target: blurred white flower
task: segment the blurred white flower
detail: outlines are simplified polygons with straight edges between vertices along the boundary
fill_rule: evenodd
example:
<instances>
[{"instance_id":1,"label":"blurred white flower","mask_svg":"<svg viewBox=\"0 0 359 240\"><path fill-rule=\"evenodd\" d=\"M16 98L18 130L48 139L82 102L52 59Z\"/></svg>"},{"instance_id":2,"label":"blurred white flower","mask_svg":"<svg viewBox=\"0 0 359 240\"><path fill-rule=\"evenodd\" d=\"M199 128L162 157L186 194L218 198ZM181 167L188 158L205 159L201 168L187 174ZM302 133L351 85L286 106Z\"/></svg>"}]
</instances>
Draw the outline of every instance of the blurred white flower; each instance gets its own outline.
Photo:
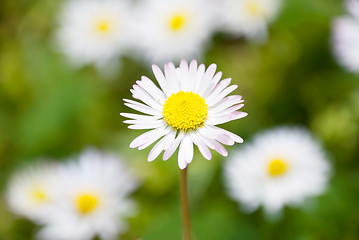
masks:
<instances>
[{"instance_id":1,"label":"blurred white flower","mask_svg":"<svg viewBox=\"0 0 359 240\"><path fill-rule=\"evenodd\" d=\"M11 211L19 215L39 223L42 223L43 218L47 216L53 203L53 197L55 189L53 187L58 171L58 166L54 164L50 164L46 162L42 162L21 170L14 175L9 182L7 189L6 198Z\"/></svg>"},{"instance_id":2,"label":"blurred white flower","mask_svg":"<svg viewBox=\"0 0 359 240\"><path fill-rule=\"evenodd\" d=\"M137 186L137 182L115 154L101 153L95 150L90 149L83 152L80 156L78 161L71 162L63 167L56 185L52 186L56 189L55 204L46 218L47 224L38 234L39 239L64 240L90 240L97 236L104 240L115 239L117 235L126 229L126 223L120 218L129 215L133 210L133 202L127 197Z\"/></svg>"},{"instance_id":3,"label":"blurred white flower","mask_svg":"<svg viewBox=\"0 0 359 240\"><path fill-rule=\"evenodd\" d=\"M210 1L204 0L144 0L138 7L136 20L137 20L135 29L137 34L136 41L133 42L141 54L144 54L146 59L151 63L163 64L169 61L178 61L183 58L189 59L200 57L213 32L215 23L214 14L214 10Z\"/></svg>"},{"instance_id":4,"label":"blurred white flower","mask_svg":"<svg viewBox=\"0 0 359 240\"><path fill-rule=\"evenodd\" d=\"M247 113L236 111L244 105L241 95L226 96L236 89L237 85L230 86L231 78L221 80L222 72L215 74L216 68L215 64L210 65L206 71L204 65L197 66L197 62L193 59L189 67L187 61L182 60L178 68L171 62L164 66L164 75L158 66L153 65L153 71L161 89L156 86L150 79L144 76L134 85L131 91L133 97L143 102L124 99L125 105L146 115L127 113L121 113L121 115L130 119L123 122L130 124L129 129L152 129L133 140L129 146L133 148L144 149L160 139L150 152L148 156L148 161L153 161L164 150L163 160L169 159L179 146L178 161L180 169L184 169L193 160L193 143L197 146L204 157L209 160L212 156L209 148L213 149L222 155L227 157L227 150L220 144L231 145L243 142L242 138L230 132L215 126L220 124L245 117Z\"/></svg>"},{"instance_id":5,"label":"blurred white flower","mask_svg":"<svg viewBox=\"0 0 359 240\"><path fill-rule=\"evenodd\" d=\"M219 25L220 27L219 31L224 31L232 34L237 37L244 36L250 39L257 39L261 40L266 39L267 35L267 24L274 20L278 13L281 5L281 0L218 0L218 13L220 14L219 18L223 23Z\"/></svg>"},{"instance_id":6,"label":"blurred white flower","mask_svg":"<svg viewBox=\"0 0 359 240\"><path fill-rule=\"evenodd\" d=\"M121 0L70 0L65 5L62 11L59 21L59 28L56 34L61 49L70 59L75 65L82 65L92 63L96 64L98 67L102 67L106 64L120 55L128 46L131 27L130 26L131 21L129 18L130 9L126 2Z\"/></svg>"},{"instance_id":7,"label":"blurred white flower","mask_svg":"<svg viewBox=\"0 0 359 240\"><path fill-rule=\"evenodd\" d=\"M332 26L332 44L334 53L336 56L339 63L348 70L354 72L359 72L359 0L347 0L347 8L351 16L344 17L340 17L334 20Z\"/></svg>"},{"instance_id":8,"label":"blurred white flower","mask_svg":"<svg viewBox=\"0 0 359 240\"><path fill-rule=\"evenodd\" d=\"M229 194L235 200L240 202L246 211L250 211L255 210L260 204L268 214L279 212L286 205L296 205L302 203L305 198L315 196L321 193L325 190L329 175L330 166L320 145L309 133L303 129L285 127L268 131L258 135L251 144L247 144L231 156L224 166L224 175Z\"/></svg>"}]
</instances>

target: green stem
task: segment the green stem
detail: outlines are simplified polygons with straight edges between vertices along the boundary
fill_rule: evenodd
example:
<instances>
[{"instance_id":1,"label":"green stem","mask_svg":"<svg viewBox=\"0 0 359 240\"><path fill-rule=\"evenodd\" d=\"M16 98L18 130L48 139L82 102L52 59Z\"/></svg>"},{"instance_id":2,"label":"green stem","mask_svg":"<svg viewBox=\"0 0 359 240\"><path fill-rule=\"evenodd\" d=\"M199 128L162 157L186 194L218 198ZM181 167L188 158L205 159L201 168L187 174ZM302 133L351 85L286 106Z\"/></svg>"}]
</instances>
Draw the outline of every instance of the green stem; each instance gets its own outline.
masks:
<instances>
[{"instance_id":1,"label":"green stem","mask_svg":"<svg viewBox=\"0 0 359 240\"><path fill-rule=\"evenodd\" d=\"M190 213L188 197L187 176L187 168L188 170L187 166L184 170L180 170L180 202L181 206L182 222L182 239L185 240L191 240L191 232Z\"/></svg>"}]
</instances>

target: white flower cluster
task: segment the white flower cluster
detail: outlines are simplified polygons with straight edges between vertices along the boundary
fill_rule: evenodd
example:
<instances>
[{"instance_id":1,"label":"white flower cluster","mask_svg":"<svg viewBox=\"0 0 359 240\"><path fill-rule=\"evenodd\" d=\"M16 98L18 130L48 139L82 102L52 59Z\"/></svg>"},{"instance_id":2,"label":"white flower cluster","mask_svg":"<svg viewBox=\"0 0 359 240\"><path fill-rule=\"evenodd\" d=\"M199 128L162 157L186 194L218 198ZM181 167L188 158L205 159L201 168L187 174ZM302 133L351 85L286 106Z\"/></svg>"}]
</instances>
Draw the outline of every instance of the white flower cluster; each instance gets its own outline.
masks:
<instances>
[{"instance_id":1,"label":"white flower cluster","mask_svg":"<svg viewBox=\"0 0 359 240\"><path fill-rule=\"evenodd\" d=\"M202 56L205 48L209 44L211 36L216 32L224 32L237 36L244 36L250 39L255 38L263 38L267 33L267 25L277 14L280 4L280 0L168 0L140 0L136 4L123 0L68 0L63 8L59 21L59 27L56 34L60 49L77 65L93 63L100 67L105 65L123 55L136 55L141 59L145 59L153 63L162 64L169 61L177 61L181 59L191 59Z\"/></svg>"},{"instance_id":2,"label":"white flower cluster","mask_svg":"<svg viewBox=\"0 0 359 240\"><path fill-rule=\"evenodd\" d=\"M91 148L82 153L77 159L66 164L52 164L44 163L19 171L10 181L7 192L7 201L10 208L14 213L27 218L39 224L44 225L36 238L46 240L90 240L97 236L105 240L116 239L117 235L126 229L126 223L120 217L129 216L133 211L134 204L127 196L134 191L138 185L137 181L116 155L108 153L101 153Z\"/></svg>"},{"instance_id":3,"label":"white flower cluster","mask_svg":"<svg viewBox=\"0 0 359 240\"><path fill-rule=\"evenodd\" d=\"M346 0L346 6L348 13L349 11L350 16L339 17L333 21L332 32L332 44L333 50L338 62L344 67L348 70L354 72L359 73L359 0Z\"/></svg>"}]
</instances>

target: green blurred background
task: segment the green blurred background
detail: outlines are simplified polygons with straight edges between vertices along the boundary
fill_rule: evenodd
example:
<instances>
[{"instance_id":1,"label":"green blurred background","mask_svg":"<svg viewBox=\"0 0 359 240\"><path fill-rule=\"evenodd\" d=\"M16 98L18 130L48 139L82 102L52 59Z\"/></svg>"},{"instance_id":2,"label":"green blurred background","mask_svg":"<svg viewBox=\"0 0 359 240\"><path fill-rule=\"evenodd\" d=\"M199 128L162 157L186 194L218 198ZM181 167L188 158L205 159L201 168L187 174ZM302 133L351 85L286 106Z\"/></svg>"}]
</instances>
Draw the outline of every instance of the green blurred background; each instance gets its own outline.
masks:
<instances>
[{"instance_id":1,"label":"green blurred background","mask_svg":"<svg viewBox=\"0 0 359 240\"><path fill-rule=\"evenodd\" d=\"M250 114L244 119L225 124L225 128L239 134L247 141L256 133L274 126L291 124L305 126L323 141L333 166L333 172L328 191L314 201L308 201L302 208L294 209L286 208L281 218L274 220L267 219L261 209L251 214L240 213L236 202L229 199L225 193L221 172L223 160L217 153L209 163L197 152L189 170L190 197L192 210L193 233L196 239L248 239L282 239L303 240L326 239L359 239L359 153L358 149L359 127L359 75L350 74L336 64L330 49L330 24L333 17L345 14L342 0L286 0L280 15L270 28L270 36L267 43L262 45L250 43L242 39L234 40L217 34L203 61L207 65L214 62L226 77L232 77L234 83L240 86L235 92L245 98L244 110ZM53 34L56 23L55 17L62 2L50 0L1 0L0 7L0 189L3 194L8 178L21 166L31 164L41 155L61 159L80 152L87 145L118 152L139 175L143 184L133 195L139 206L138 215L129 219L130 229L121 238L151 240L166 239L181 240L180 218L178 202L178 170L176 156L165 162L159 159L150 164L145 161L150 148L140 151L128 148L130 141L144 131L127 130L120 112L129 111L123 104L122 98L131 98L129 90L136 80L145 75L154 79L149 67L128 57L123 59L123 66L116 75L104 76L90 66L75 70L54 45ZM38 226L17 217L8 211L3 196L0 202L0 240L27 240L36 234ZM226 149L231 151L242 146L236 145Z\"/></svg>"}]
</instances>

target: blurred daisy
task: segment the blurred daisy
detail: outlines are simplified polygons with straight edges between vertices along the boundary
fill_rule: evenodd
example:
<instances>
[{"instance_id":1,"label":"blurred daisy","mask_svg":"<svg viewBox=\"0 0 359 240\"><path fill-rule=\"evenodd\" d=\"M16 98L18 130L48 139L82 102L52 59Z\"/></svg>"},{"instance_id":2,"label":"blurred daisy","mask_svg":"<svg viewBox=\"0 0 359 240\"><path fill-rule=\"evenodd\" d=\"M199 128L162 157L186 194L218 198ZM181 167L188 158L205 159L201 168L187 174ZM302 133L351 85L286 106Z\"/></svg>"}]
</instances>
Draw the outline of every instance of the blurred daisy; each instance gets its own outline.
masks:
<instances>
[{"instance_id":1,"label":"blurred daisy","mask_svg":"<svg viewBox=\"0 0 359 240\"><path fill-rule=\"evenodd\" d=\"M145 57L152 63L158 63L162 64L169 61L175 60L179 60L183 58L193 58L201 55L204 47L212 35L214 23L213 10L212 6L207 0L145 0L138 8L138 20L136 27L137 38L142 40L134 42L139 49L141 54L145 54Z\"/></svg>"},{"instance_id":2,"label":"blurred daisy","mask_svg":"<svg viewBox=\"0 0 359 240\"><path fill-rule=\"evenodd\" d=\"M130 29L129 8L124 1L118 0L72 0L67 2L63 9L60 19L60 25L57 31L57 36L59 44L62 50L75 64L80 65L94 63L100 67L119 56L127 47Z\"/></svg>"},{"instance_id":3,"label":"blurred daisy","mask_svg":"<svg viewBox=\"0 0 359 240\"><path fill-rule=\"evenodd\" d=\"M7 202L10 208L14 213L37 222L43 223L43 218L47 215L53 202L53 196L54 192L53 185L56 180L56 177L58 169L56 165L43 162L21 170L13 176L8 185L6 196Z\"/></svg>"},{"instance_id":4,"label":"blurred daisy","mask_svg":"<svg viewBox=\"0 0 359 240\"><path fill-rule=\"evenodd\" d=\"M197 67L197 63L194 59L189 65L183 59L177 69L172 62L165 65L163 74L158 66L153 65L153 71L161 89L156 86L150 79L144 76L133 85L132 96L142 102L124 99L126 106L148 115L125 113L120 115L132 119L123 121L130 125L129 129L152 129L133 140L130 145L131 148L143 149L160 139L150 152L148 156L148 161L153 161L164 149L163 160L168 160L179 146L178 161L180 169L184 169L193 160L193 143L197 146L204 157L209 160L212 156L209 148L215 150L223 156L227 156L227 150L220 144L231 145L243 142L242 138L230 132L215 126L220 124L245 117L247 113L236 111L244 105L241 95L226 96L236 89L237 85L230 85L231 79L221 80L222 72L215 74L216 68L215 64L210 65L206 71L203 64Z\"/></svg>"},{"instance_id":5,"label":"blurred daisy","mask_svg":"<svg viewBox=\"0 0 359 240\"><path fill-rule=\"evenodd\" d=\"M330 167L325 157L325 155L319 143L306 131L302 129L292 128L278 128L258 135L251 144L246 145L234 154L226 163L224 169L225 182L228 187L229 193L233 199L240 202L246 210L251 211L256 209L259 205L263 205L265 211L269 213L274 213L279 211L286 205L296 205L301 203L305 198L315 196L323 192L327 184Z\"/></svg>"},{"instance_id":6,"label":"blurred daisy","mask_svg":"<svg viewBox=\"0 0 359 240\"><path fill-rule=\"evenodd\" d=\"M267 27L268 23L274 20L277 15L281 5L281 0L219 0L218 4L222 7L217 8L221 16L222 24L220 29L239 37L240 36L244 36L250 39L265 39L267 36Z\"/></svg>"},{"instance_id":7,"label":"blurred daisy","mask_svg":"<svg viewBox=\"0 0 359 240\"><path fill-rule=\"evenodd\" d=\"M344 17L340 17L334 20L332 28L332 44L334 53L336 56L339 63L350 71L355 72L359 72L359 0L347 0L346 4L349 12L351 16Z\"/></svg>"},{"instance_id":8,"label":"blurred daisy","mask_svg":"<svg viewBox=\"0 0 359 240\"><path fill-rule=\"evenodd\" d=\"M132 212L133 202L127 197L137 186L137 182L121 162L121 159L112 154L105 154L92 150L87 150L80 155L79 160L75 162L71 162L63 168L59 178L58 185L53 187L57 190L55 205L47 218L47 224L39 233L39 239L66 240L90 240L97 236L104 240L113 239L120 233L126 229L126 223L120 218Z\"/></svg>"}]
</instances>

